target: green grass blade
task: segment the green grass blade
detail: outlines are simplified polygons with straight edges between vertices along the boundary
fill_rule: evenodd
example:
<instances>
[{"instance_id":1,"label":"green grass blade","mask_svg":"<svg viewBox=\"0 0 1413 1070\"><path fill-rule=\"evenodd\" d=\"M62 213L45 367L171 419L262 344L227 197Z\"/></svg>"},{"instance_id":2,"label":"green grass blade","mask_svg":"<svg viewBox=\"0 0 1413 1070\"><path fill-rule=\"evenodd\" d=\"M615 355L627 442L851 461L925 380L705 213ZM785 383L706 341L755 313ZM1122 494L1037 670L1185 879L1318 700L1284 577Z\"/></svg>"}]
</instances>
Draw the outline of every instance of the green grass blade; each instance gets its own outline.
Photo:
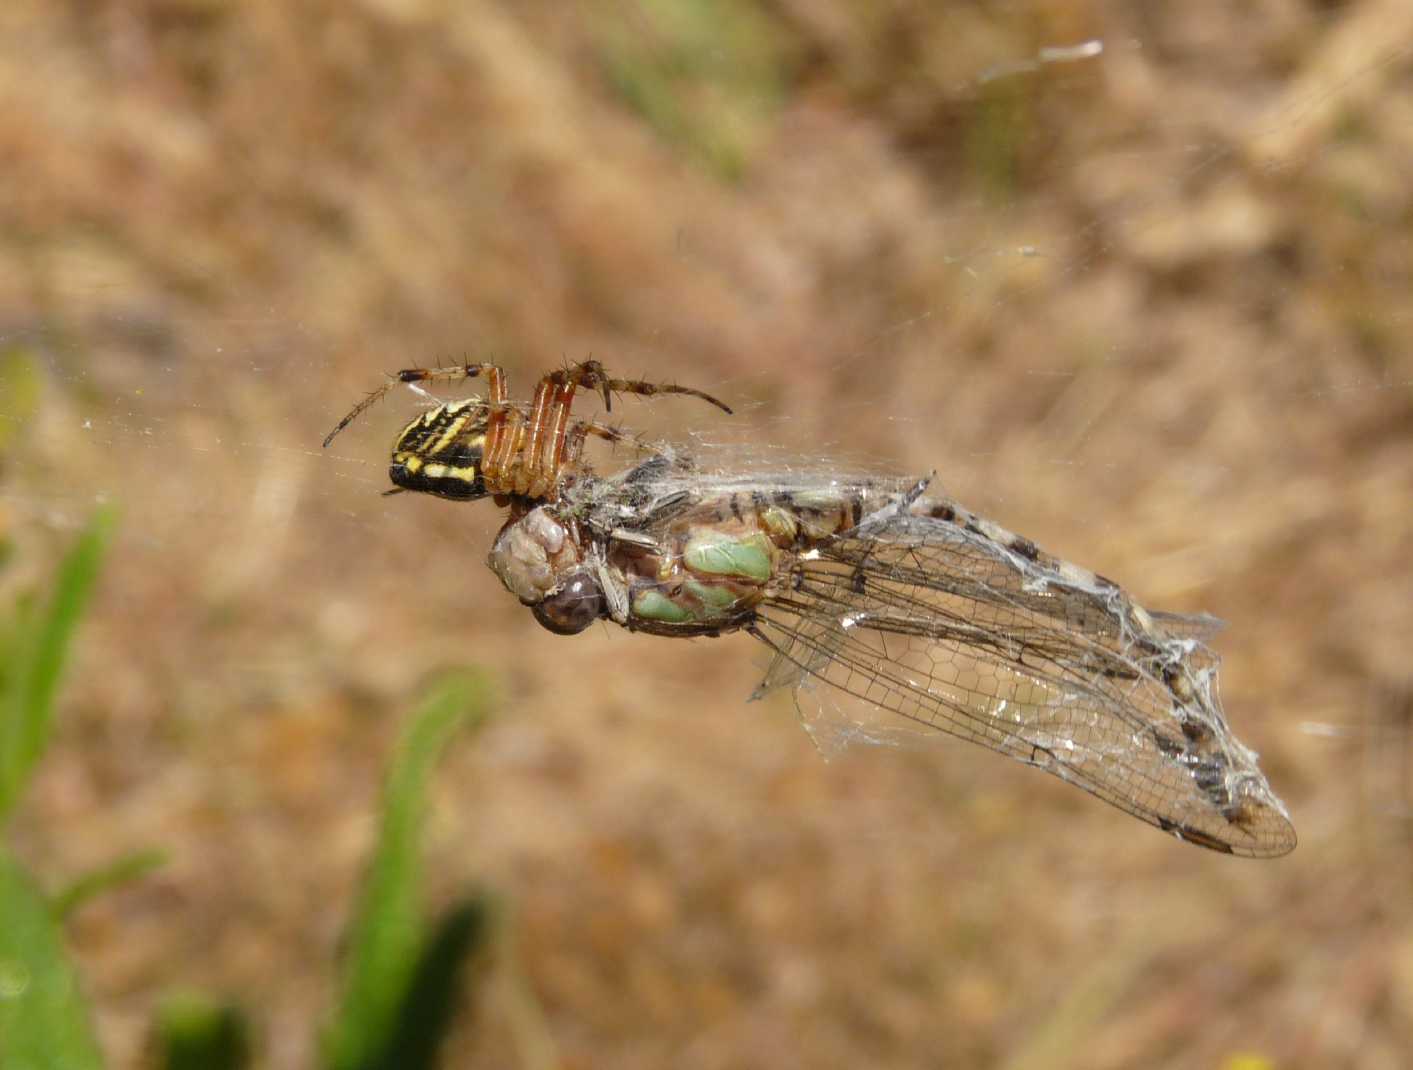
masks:
<instances>
[{"instance_id":1,"label":"green grass blade","mask_svg":"<svg viewBox=\"0 0 1413 1070\"><path fill-rule=\"evenodd\" d=\"M90 899L112 888L138 879L166 863L167 855L159 849L133 852L76 879L66 888L51 899L51 909L57 920L62 921Z\"/></svg>"},{"instance_id":2,"label":"green grass blade","mask_svg":"<svg viewBox=\"0 0 1413 1070\"><path fill-rule=\"evenodd\" d=\"M11 660L0 699L0 819L6 815L18 799L31 772L47 744L52 726L54 701L71 637L94 585L102 557L113 526L113 511L100 509L60 567L52 599L45 610L27 612L5 655Z\"/></svg>"},{"instance_id":3,"label":"green grass blade","mask_svg":"<svg viewBox=\"0 0 1413 1070\"><path fill-rule=\"evenodd\" d=\"M489 704L487 683L478 675L465 674L446 680L417 712L401 740L384 789L380 837L363 889L352 932L342 996L325 1038L324 1062L334 1070L350 1070L372 1064L385 1050L414 979L426 940L420 905L421 876L419 834L426 805L426 786L435 763L452 735L483 717Z\"/></svg>"},{"instance_id":4,"label":"green grass blade","mask_svg":"<svg viewBox=\"0 0 1413 1070\"><path fill-rule=\"evenodd\" d=\"M0 978L0 1067L34 1070L99 1070L102 1061L75 974L67 962L49 903L15 860L0 850Z\"/></svg>"},{"instance_id":5,"label":"green grass blade","mask_svg":"<svg viewBox=\"0 0 1413 1070\"><path fill-rule=\"evenodd\" d=\"M238 1007L198 992L183 992L169 996L163 1003L158 1016L157 1033L160 1066L165 1070L239 1070L249 1064L251 1046L247 1021Z\"/></svg>"},{"instance_id":6,"label":"green grass blade","mask_svg":"<svg viewBox=\"0 0 1413 1070\"><path fill-rule=\"evenodd\" d=\"M449 1031L457 1009L465 971L474 954L485 949L489 943L494 917L493 902L486 896L471 896L459 903L445 914L420 958L390 1033L384 1038L381 1052L362 1066L359 1070L433 1070L441 1043Z\"/></svg>"}]
</instances>

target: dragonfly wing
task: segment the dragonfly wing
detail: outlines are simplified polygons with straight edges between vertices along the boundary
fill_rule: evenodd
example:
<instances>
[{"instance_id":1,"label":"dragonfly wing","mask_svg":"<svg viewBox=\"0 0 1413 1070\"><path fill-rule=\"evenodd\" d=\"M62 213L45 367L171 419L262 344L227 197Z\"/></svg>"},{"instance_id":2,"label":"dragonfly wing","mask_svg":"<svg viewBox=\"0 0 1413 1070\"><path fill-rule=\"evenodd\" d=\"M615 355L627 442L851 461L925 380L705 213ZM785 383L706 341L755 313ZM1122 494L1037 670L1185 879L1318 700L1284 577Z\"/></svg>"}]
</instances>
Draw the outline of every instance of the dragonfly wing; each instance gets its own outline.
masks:
<instances>
[{"instance_id":1,"label":"dragonfly wing","mask_svg":"<svg viewBox=\"0 0 1413 1070\"><path fill-rule=\"evenodd\" d=\"M1217 690L1218 657L1195 635L1199 619L1149 614L1113 583L1050 556L973 518L964 522L883 510L855 529L799 556L790 577L762 606L753 632L776 653L758 694L818 679L890 718L856 717L854 738L895 743L938 730L1041 768L1151 824L1211 849L1255 857L1278 856L1292 850L1297 840L1287 812L1256 765L1256 756L1232 735L1223 717Z\"/></svg>"}]
</instances>

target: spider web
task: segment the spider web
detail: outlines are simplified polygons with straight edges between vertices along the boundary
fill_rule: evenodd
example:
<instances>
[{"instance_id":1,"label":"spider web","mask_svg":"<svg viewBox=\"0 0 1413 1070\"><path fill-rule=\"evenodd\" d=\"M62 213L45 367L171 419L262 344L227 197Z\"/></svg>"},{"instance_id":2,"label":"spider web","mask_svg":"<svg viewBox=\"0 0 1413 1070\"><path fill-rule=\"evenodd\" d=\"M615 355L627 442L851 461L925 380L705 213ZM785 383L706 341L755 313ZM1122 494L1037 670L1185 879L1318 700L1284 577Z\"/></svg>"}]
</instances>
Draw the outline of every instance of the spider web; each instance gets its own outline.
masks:
<instances>
[{"instance_id":1,"label":"spider web","mask_svg":"<svg viewBox=\"0 0 1413 1070\"><path fill-rule=\"evenodd\" d=\"M334 123L325 169L291 170L292 127L260 150L259 102L232 89L227 112L206 114L190 81L165 105L160 86L192 74L160 51L174 31L155 17L114 26L82 44L58 23L17 26L8 55L49 48L67 89L39 101L17 132L53 134L9 204L26 240L11 245L3 325L12 470L3 495L12 530L22 542L77 528L100 499L121 504L146 568L165 560L212 603L255 603L256 616L279 615L256 592L307 583L302 603L344 607L353 561L391 598L410 544L430 571L475 558L497 522L379 496L390 432L429 401L397 391L326 452L317 442L350 403L396 367L503 356L520 397L545 366L596 354L617 374L687 381L736 405L732 421L684 400L622 401L599 419L684 443L713 462L914 476L936 471L942 489L1018 530L1059 538L1058 552L1085 562L1132 561L1124 581L1148 603L1229 614L1210 568L1229 541L1276 545L1284 518L1320 515L1311 495L1271 489L1232 452L1286 441L1313 459L1318 425L1337 420L1397 424L1413 379L1396 343L1409 320L1395 294L1407 271L1396 167L1410 53L1379 3L1273 25L1174 14L1148 27L1117 14L1062 26L957 14L930 25L976 45L962 54L920 43L902 50L900 71L841 80L848 106L814 98L808 64L789 51L727 55L723 100L703 103L678 84L675 121L606 96L603 132L646 159L674 151L695 168L676 203L636 215L625 233L587 231L595 196L621 215L634 200L611 191L627 172L588 167L543 188L524 176L573 158L575 146L512 140L504 188L464 162L495 139L475 132L406 175L379 172L358 155L395 143L397 101L364 117L327 116L296 88L291 121ZM542 14L495 19L484 40L462 43L461 61L491 65L441 91L476 101L507 91L490 42L534 58L546 84L517 90L529 114L552 115L573 93L531 41ZM631 19L628 38L598 43L609 71L662 74L684 42ZM869 43L819 14L794 13L789 31L845 68ZM503 231L489 206L448 224L440 214L468 188L517 222ZM1376 677L1402 680L1397 651L1363 651ZM774 62L796 73L793 94L754 79ZM343 62L315 46L317 77L339 78ZM269 48L280 26L231 30ZM1311 237L1302 230L1331 205L1339 218ZM127 123L152 123L149 142L132 141ZM547 213L553 226L536 236L525 221ZM1238 60L1228 40L1244 33L1252 43ZM219 26L191 31L219 42Z\"/></svg>"},{"instance_id":2,"label":"spider web","mask_svg":"<svg viewBox=\"0 0 1413 1070\"><path fill-rule=\"evenodd\" d=\"M1307 445L1280 423L1308 410L1325 421L1362 406L1387 422L1404 406L1411 374L1391 343L1408 324L1400 302L1376 303L1406 276L1405 244L1382 226L1403 201L1390 170L1410 56L1373 3L1275 27L1175 15L1149 27L1117 16L1037 31L1016 20L955 15L936 24L975 44L974 51L907 47L893 80L868 72L844 109L814 100L802 72L791 97L752 80L773 61L803 72L791 53L733 52L721 101L702 103L680 84L676 126L647 108L633 130L619 114L603 130L640 153L675 152L702 172L681 186L688 203L644 212L618 241L640 260L656 254L670 270L640 276L590 232L581 199L603 196L618 173L588 168L559 190L504 188L500 202L519 226L542 205L558 212L556 240L496 228L494 214L469 212L463 224L482 244L436 240L445 192L488 181L458 169L459 155L495 142L477 134L407 178L373 171L376 193L353 190L357 152L387 144L398 107L330 120L352 145L330 145L327 168L296 180L279 150L258 153L247 116L203 116L189 87L166 109L156 88L183 68L132 43L164 44L172 28L142 19L81 45L40 24L11 36L10 55L46 46L73 82L37 105L26 129L54 132L55 151L32 153L33 186L11 202L19 218L60 220L12 250L3 346L12 400L5 418L19 463L3 499L20 538L77 527L99 499L120 503L150 566L165 556L213 602L241 602L299 575L309 604L342 605L352 559L389 595L409 542L432 569L477 556L497 521L488 509L472 520L379 495L390 432L430 401L399 390L325 452L317 441L354 399L397 367L504 356L516 395L526 397L544 366L596 354L617 374L684 381L730 400L739 416L728 421L686 399L626 400L596 418L682 443L715 465L914 476L936 471L943 490L1022 531L1056 532L1063 555L1103 563L1117 544L1158 581L1122 577L1147 603L1226 612L1209 576L1231 514L1284 513L1292 504L1223 453L1264 438ZM157 131L131 177L104 188L62 153L91 133L94 170L122 168L125 120L102 109L106 86ZM684 42L633 20L628 38L600 44L609 70L661 74ZM868 45L818 14L795 14L790 32L841 62ZM573 270L663 297L639 302L603 292L581 310ZM215 170L224 158L255 187L233 199L228 219L201 200L226 196ZM526 51L539 15L497 20L487 39ZM529 141L507 150L512 175L574 151ZM144 180L193 218L189 237L167 236ZM1151 501L1155 481L1176 505L1137 523L1118 500ZM521 103L551 114L569 90L547 77ZM449 90L474 101L501 89L496 67ZM1300 227L1332 202L1349 218L1302 242ZM1322 290L1298 259L1323 256L1336 282ZM1298 40L1300 61L1287 70L1258 58ZM280 197L307 198L279 240ZM1224 35L1249 34L1256 56L1237 61ZM1273 540L1278 523L1243 520L1254 540ZM1204 448L1207 427L1245 422L1239 429ZM1401 678L1395 653L1378 653L1379 675ZM491 44L464 43L463 61L487 60ZM323 114L300 96L291 111L309 123ZM274 231L243 249L230 230ZM610 469L628 460L600 450L595 464ZM323 78L342 69L316 48ZM367 263L384 240L389 270ZM1209 300L1214 274L1232 291Z\"/></svg>"},{"instance_id":3,"label":"spider web","mask_svg":"<svg viewBox=\"0 0 1413 1070\"><path fill-rule=\"evenodd\" d=\"M592 356L621 376L684 382L732 404L730 419L690 399L583 401L582 415L687 447L708 465L822 478L936 475L933 489L1121 583L1142 605L1231 621L1216 639L1232 730L1256 749L1304 835L1337 840L1371 811L1406 815L1413 792L1383 762L1408 746L1409 502L1413 327L1408 310L1413 31L1405 3L1259 4L1013 6L734 4L707 30L662 21L671 4L606 4L613 18L476 4L441 26L411 3L250 16L159 3L112 6L92 22L21 3L0 16L0 75L18 107L0 110L0 141L13 161L0 185L0 525L17 548L3 582L30 586L102 501L121 509L121 532L73 687L109 785L170 784L192 769L156 743L195 723L211 740L254 713L404 695L431 665L488 659L528 695L560 671L636 708L685 706L706 690L742 733L756 647L739 639L731 685L701 679L707 645L591 631L573 643L546 636L482 566L501 517L494 508L382 495L391 436L430 401L397 389L323 451L319 441L358 398L400 367L499 359L521 399L547 367ZM919 736L821 687L800 693L806 723L825 748ZM939 735L938 779L969 791L1002 767ZM630 451L590 445L603 471L629 463Z\"/></svg>"}]
</instances>

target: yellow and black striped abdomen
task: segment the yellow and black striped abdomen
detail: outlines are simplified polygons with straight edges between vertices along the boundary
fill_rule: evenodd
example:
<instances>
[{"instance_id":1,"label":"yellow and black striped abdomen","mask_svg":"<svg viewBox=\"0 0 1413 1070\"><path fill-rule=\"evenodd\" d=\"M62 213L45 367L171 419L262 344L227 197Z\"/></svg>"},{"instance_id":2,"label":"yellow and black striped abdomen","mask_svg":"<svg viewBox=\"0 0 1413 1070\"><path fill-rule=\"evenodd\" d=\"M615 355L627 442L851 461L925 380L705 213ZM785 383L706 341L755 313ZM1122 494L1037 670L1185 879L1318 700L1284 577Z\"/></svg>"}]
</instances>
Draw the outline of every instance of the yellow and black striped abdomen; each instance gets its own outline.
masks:
<instances>
[{"instance_id":1,"label":"yellow and black striped abdomen","mask_svg":"<svg viewBox=\"0 0 1413 1070\"><path fill-rule=\"evenodd\" d=\"M392 482L405 490L427 493L454 500L473 500L487 495L482 472L482 462L487 426L487 414L483 404L475 400L449 403L429 411L407 425L395 441L389 473Z\"/></svg>"}]
</instances>

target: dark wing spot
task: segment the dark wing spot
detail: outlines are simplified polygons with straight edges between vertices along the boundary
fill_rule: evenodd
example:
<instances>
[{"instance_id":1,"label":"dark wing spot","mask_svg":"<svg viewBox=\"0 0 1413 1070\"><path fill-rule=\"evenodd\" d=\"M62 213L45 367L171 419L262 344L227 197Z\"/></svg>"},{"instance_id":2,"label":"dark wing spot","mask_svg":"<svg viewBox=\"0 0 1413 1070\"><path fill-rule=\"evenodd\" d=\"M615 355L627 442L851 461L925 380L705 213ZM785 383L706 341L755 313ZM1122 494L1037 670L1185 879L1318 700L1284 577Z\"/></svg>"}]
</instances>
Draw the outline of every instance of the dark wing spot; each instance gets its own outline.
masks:
<instances>
[{"instance_id":1,"label":"dark wing spot","mask_svg":"<svg viewBox=\"0 0 1413 1070\"><path fill-rule=\"evenodd\" d=\"M1029 560L1034 561L1038 559L1040 551L1034 542L1018 535L1011 543L1010 549Z\"/></svg>"},{"instance_id":2,"label":"dark wing spot","mask_svg":"<svg viewBox=\"0 0 1413 1070\"><path fill-rule=\"evenodd\" d=\"M1155 743L1164 756L1173 759L1181 759L1189 750L1185 744L1154 728L1152 733Z\"/></svg>"},{"instance_id":3,"label":"dark wing spot","mask_svg":"<svg viewBox=\"0 0 1413 1070\"><path fill-rule=\"evenodd\" d=\"M1230 854L1234 853L1231 845L1223 842L1206 833L1186 825L1171 821L1160 816L1158 820L1160 828L1164 831L1172 833L1189 842L1223 853Z\"/></svg>"},{"instance_id":4,"label":"dark wing spot","mask_svg":"<svg viewBox=\"0 0 1413 1070\"><path fill-rule=\"evenodd\" d=\"M1207 725L1195 719L1188 718L1181 720L1181 730L1188 741L1195 744L1205 744L1210 742L1212 738L1212 732Z\"/></svg>"},{"instance_id":5,"label":"dark wing spot","mask_svg":"<svg viewBox=\"0 0 1413 1070\"><path fill-rule=\"evenodd\" d=\"M1238 802L1232 801L1222 807L1222 815L1230 824L1243 829L1251 829L1256 825L1258 820L1256 811L1247 801Z\"/></svg>"},{"instance_id":6,"label":"dark wing spot","mask_svg":"<svg viewBox=\"0 0 1413 1070\"><path fill-rule=\"evenodd\" d=\"M953 506L947 503L936 503L928 511L926 515L930 518L951 522L956 522L956 512Z\"/></svg>"},{"instance_id":7,"label":"dark wing spot","mask_svg":"<svg viewBox=\"0 0 1413 1070\"><path fill-rule=\"evenodd\" d=\"M1226 786L1225 769L1226 763L1219 755L1202 759L1188 760L1196 784L1213 802L1219 810L1229 804L1230 798Z\"/></svg>"}]
</instances>

